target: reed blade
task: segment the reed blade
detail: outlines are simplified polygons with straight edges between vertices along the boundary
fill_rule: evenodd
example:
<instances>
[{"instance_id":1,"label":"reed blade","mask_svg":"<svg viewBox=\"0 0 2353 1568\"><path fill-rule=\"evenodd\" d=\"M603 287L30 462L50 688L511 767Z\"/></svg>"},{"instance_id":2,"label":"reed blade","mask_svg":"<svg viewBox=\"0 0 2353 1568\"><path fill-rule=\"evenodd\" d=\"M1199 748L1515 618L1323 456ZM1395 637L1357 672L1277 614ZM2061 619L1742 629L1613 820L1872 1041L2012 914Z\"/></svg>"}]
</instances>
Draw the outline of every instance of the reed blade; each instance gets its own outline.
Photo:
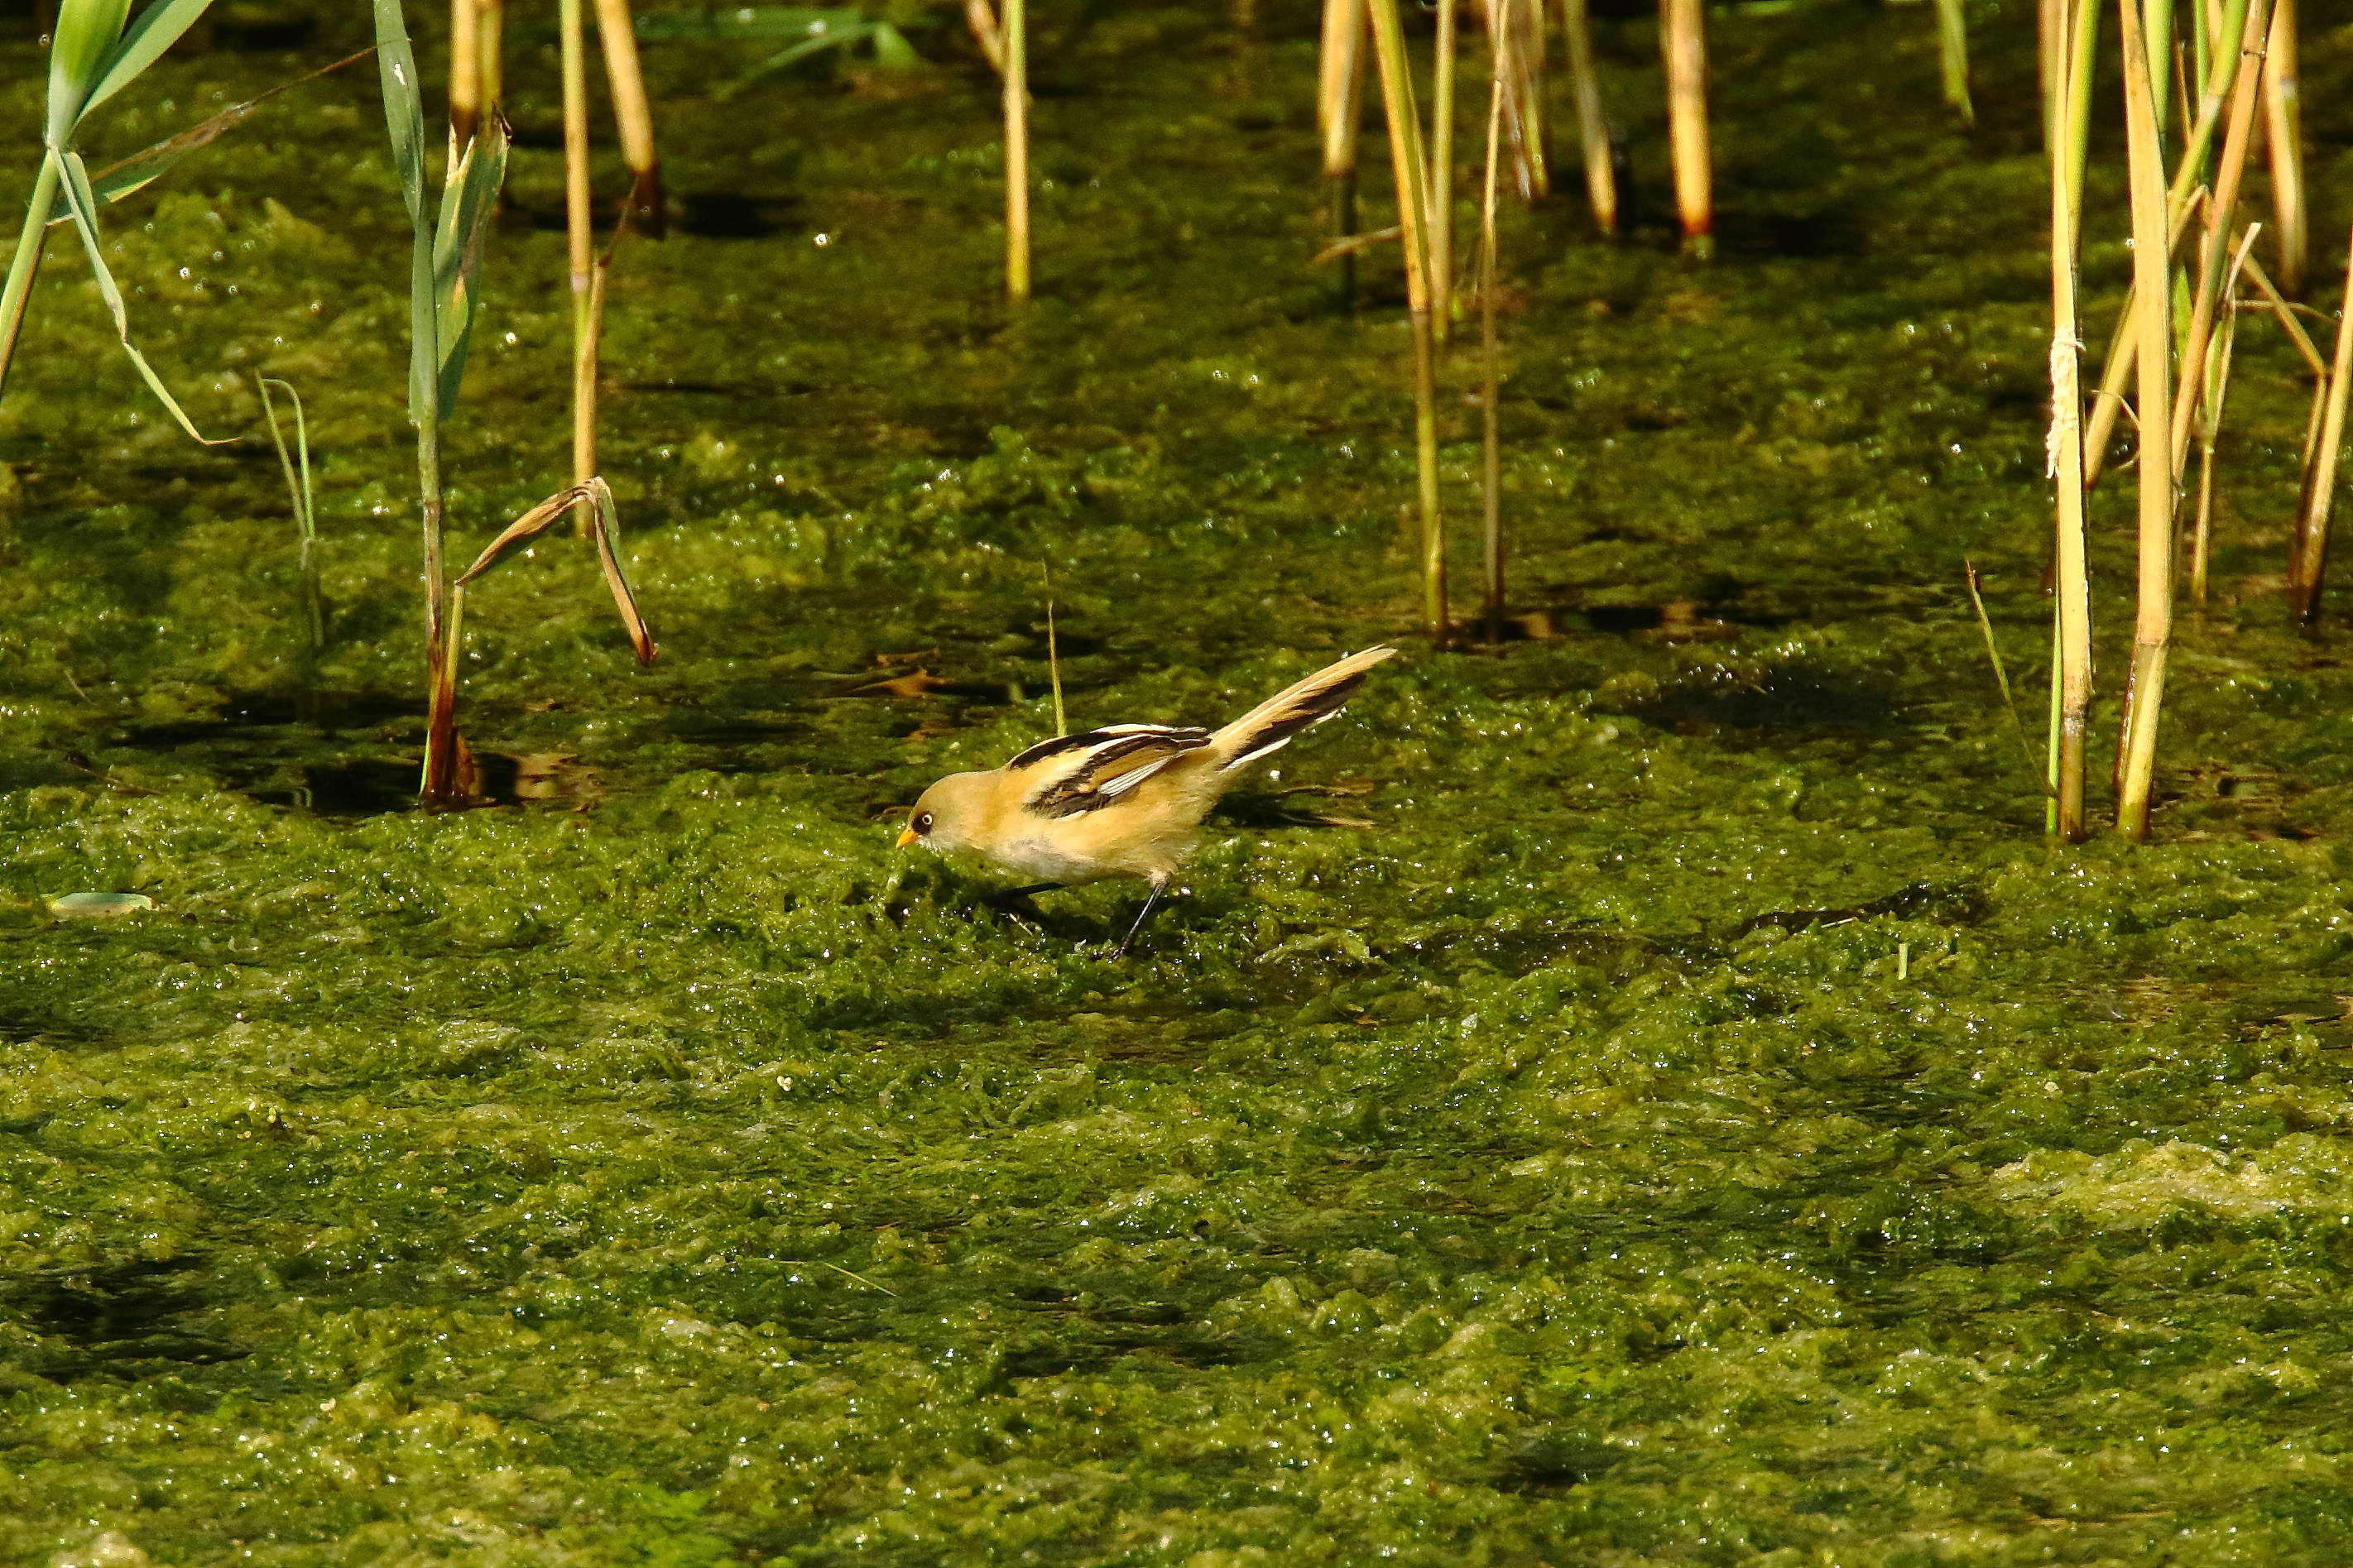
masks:
<instances>
[{"instance_id":1,"label":"reed blade","mask_svg":"<svg viewBox=\"0 0 2353 1568\"><path fill-rule=\"evenodd\" d=\"M2119 729L2117 828L2137 843L2147 839L2155 755L2170 645L2173 584L2174 473L2164 441L2170 430L2172 328L2168 310L2168 226L2154 80L2149 73L2138 0L2118 0L2122 25L2127 148L2139 342L2137 412L2144 456L2138 467L2139 533L2134 657Z\"/></svg>"},{"instance_id":2,"label":"reed blade","mask_svg":"<svg viewBox=\"0 0 2353 1568\"><path fill-rule=\"evenodd\" d=\"M2282 285L2291 294L2301 292L2307 263L2308 241L2301 110L2299 26L2296 0L2276 0L2265 57L2263 79L2267 134Z\"/></svg>"}]
</instances>

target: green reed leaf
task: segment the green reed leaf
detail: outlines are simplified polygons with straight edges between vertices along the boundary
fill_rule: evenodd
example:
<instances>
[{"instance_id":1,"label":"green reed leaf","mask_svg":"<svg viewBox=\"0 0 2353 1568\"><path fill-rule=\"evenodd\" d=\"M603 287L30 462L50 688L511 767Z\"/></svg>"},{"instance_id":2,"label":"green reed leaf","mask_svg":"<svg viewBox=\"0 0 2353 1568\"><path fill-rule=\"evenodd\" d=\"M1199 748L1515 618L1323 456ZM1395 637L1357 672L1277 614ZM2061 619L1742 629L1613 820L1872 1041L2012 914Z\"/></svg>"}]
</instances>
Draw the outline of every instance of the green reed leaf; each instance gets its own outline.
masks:
<instances>
[{"instance_id":1,"label":"green reed leaf","mask_svg":"<svg viewBox=\"0 0 2353 1568\"><path fill-rule=\"evenodd\" d=\"M199 19L212 0L153 0L125 30L98 68L96 81L76 112L77 123L149 68Z\"/></svg>"},{"instance_id":2,"label":"green reed leaf","mask_svg":"<svg viewBox=\"0 0 2353 1568\"><path fill-rule=\"evenodd\" d=\"M121 35L130 0L62 0L52 37L44 143L53 147L65 146L111 50Z\"/></svg>"},{"instance_id":3,"label":"green reed leaf","mask_svg":"<svg viewBox=\"0 0 2353 1568\"><path fill-rule=\"evenodd\" d=\"M204 437L131 339L126 308L120 289L105 262L102 244L96 225L97 202L82 161L78 153L51 153L49 156L60 159L65 190L77 230L80 236L102 298L116 326L121 344L149 388L191 437L206 445L219 445L235 437L216 441Z\"/></svg>"}]
</instances>

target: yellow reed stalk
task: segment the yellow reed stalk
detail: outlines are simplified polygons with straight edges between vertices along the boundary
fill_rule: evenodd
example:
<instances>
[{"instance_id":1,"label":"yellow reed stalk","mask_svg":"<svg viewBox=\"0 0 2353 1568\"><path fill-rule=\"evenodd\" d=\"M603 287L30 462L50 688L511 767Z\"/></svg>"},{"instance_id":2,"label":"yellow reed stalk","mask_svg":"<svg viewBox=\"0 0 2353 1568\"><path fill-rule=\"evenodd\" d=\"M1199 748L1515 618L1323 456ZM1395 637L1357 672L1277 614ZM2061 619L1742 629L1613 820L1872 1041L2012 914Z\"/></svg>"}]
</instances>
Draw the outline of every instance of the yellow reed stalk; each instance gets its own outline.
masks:
<instances>
[{"instance_id":1,"label":"yellow reed stalk","mask_svg":"<svg viewBox=\"0 0 2353 1568\"><path fill-rule=\"evenodd\" d=\"M644 233L659 236L666 227L665 205L649 98L636 42L629 0L596 0L597 25L623 157L633 176L625 211L627 221Z\"/></svg>"},{"instance_id":2,"label":"yellow reed stalk","mask_svg":"<svg viewBox=\"0 0 2353 1568\"><path fill-rule=\"evenodd\" d=\"M1016 305L1026 304L1031 293L1031 270L1027 76L1026 0L1004 0L1001 32L1004 56L1003 99L1007 206L1007 290L1008 301Z\"/></svg>"},{"instance_id":3,"label":"yellow reed stalk","mask_svg":"<svg viewBox=\"0 0 2353 1568\"><path fill-rule=\"evenodd\" d=\"M470 142L481 117L482 108L477 0L452 0L448 81L449 156L452 163Z\"/></svg>"},{"instance_id":4,"label":"yellow reed stalk","mask_svg":"<svg viewBox=\"0 0 2353 1568\"><path fill-rule=\"evenodd\" d=\"M2310 626L2318 616L2348 391L2353 389L2353 247L2348 247L2347 283L2322 418L2305 480L2290 566L2288 589L2292 613L2299 622Z\"/></svg>"},{"instance_id":5,"label":"yellow reed stalk","mask_svg":"<svg viewBox=\"0 0 2353 1568\"><path fill-rule=\"evenodd\" d=\"M1712 256L1712 174L1706 99L1706 65L1704 0L1661 0L1661 44L1666 78L1673 178L1685 255L1704 260Z\"/></svg>"},{"instance_id":6,"label":"yellow reed stalk","mask_svg":"<svg viewBox=\"0 0 2353 1568\"><path fill-rule=\"evenodd\" d=\"M1598 226L1605 236L1616 237L1619 221L1616 177L1593 53L1588 0L1565 0L1565 22L1572 93L1579 134L1589 205Z\"/></svg>"},{"instance_id":7,"label":"yellow reed stalk","mask_svg":"<svg viewBox=\"0 0 2353 1568\"><path fill-rule=\"evenodd\" d=\"M2265 54L2263 80L2267 134L2283 289L2291 295L2301 291L2307 262L2308 242L2301 121L2297 0L2276 0Z\"/></svg>"},{"instance_id":8,"label":"yellow reed stalk","mask_svg":"<svg viewBox=\"0 0 2353 1568\"><path fill-rule=\"evenodd\" d=\"M2178 480L2183 473L2197 398L2195 389L2203 385L2203 364L2217 302L2222 298L2225 266L2230 254L2230 225L2251 147L2263 63L2261 53L2243 52L2232 100L2230 124L2211 200L2206 205L2208 242L2201 249L2197 289L2188 330L2180 342L2179 384L2183 390L2169 433L2168 452L2172 474ZM2256 0L2248 12L2247 37L2254 38L2268 0ZM2143 451L2147 451L2149 427L2144 425Z\"/></svg>"},{"instance_id":9,"label":"yellow reed stalk","mask_svg":"<svg viewBox=\"0 0 2353 1568\"><path fill-rule=\"evenodd\" d=\"M2084 837L2085 738L2092 688L2090 605L2085 528L2084 463L2077 270L2081 241L2082 164L2073 153L2071 137L2060 137L2051 145L2052 329L2050 354L2052 415L2046 452L2056 496L2056 604L2047 816L2050 832L2069 843ZM2096 0L2062 0L2052 24L2058 76L2053 87L2053 122L2064 128L2079 123L2077 110L2089 101L2097 34Z\"/></svg>"},{"instance_id":10,"label":"yellow reed stalk","mask_svg":"<svg viewBox=\"0 0 2353 1568\"><path fill-rule=\"evenodd\" d=\"M1355 235L1364 45L1366 31L1363 0L1325 0L1319 66L1317 108L1324 198L1324 228L1329 243ZM1353 250L1336 257L1335 292L1336 308L1345 312L1354 308L1355 260Z\"/></svg>"},{"instance_id":11,"label":"yellow reed stalk","mask_svg":"<svg viewBox=\"0 0 2353 1568\"><path fill-rule=\"evenodd\" d=\"M597 473L596 424L594 394L596 377L595 307L596 303L590 187L585 24L582 0L559 0L560 60L565 149L568 276L573 302L574 357L573 483L583 486ZM586 502L575 508L575 520L584 535L592 523Z\"/></svg>"},{"instance_id":12,"label":"yellow reed stalk","mask_svg":"<svg viewBox=\"0 0 2353 1568\"><path fill-rule=\"evenodd\" d=\"M1495 302L1499 268L1497 225L1498 177L1505 105L1514 68L1514 39L1508 16L1497 16L1495 0L1490 0L1491 97L1482 191L1479 271L1482 351L1483 610L1488 642L1500 642L1504 608L1504 556L1501 509L1500 413L1500 356ZM1513 0L1502 0L1502 8L1508 11Z\"/></svg>"},{"instance_id":13,"label":"yellow reed stalk","mask_svg":"<svg viewBox=\"0 0 2353 1568\"><path fill-rule=\"evenodd\" d=\"M1459 0L1438 0L1433 59L1433 100L1430 145L1429 264L1431 286L1433 331L1441 344L1451 337L1454 312L1452 228L1453 188L1453 141L1458 51Z\"/></svg>"},{"instance_id":14,"label":"yellow reed stalk","mask_svg":"<svg viewBox=\"0 0 2353 1568\"><path fill-rule=\"evenodd\" d=\"M2167 195L2169 231L2168 256L2187 233L2194 205L2203 197L2206 160L2237 75L2239 51L2219 47L2212 51L2195 123ZM2090 419L2086 443L2086 483L2095 485L2103 468L2108 444L2137 362L2137 338L2130 327L2137 310L2137 296L2128 284ZM2250 0L2225 0L2223 17L2215 36L2236 41L2242 49L2251 41ZM2086 124L2078 122L2074 151L2080 165L2087 151Z\"/></svg>"},{"instance_id":15,"label":"yellow reed stalk","mask_svg":"<svg viewBox=\"0 0 2353 1568\"><path fill-rule=\"evenodd\" d=\"M1397 0L1367 0L1397 188L1414 356L1416 456L1421 532L1424 625L1434 641L1443 641L1450 628L1442 520L1439 500L1434 381L1435 342L1430 321L1434 293L1427 237L1430 186L1425 169L1409 61Z\"/></svg>"},{"instance_id":16,"label":"yellow reed stalk","mask_svg":"<svg viewBox=\"0 0 2353 1568\"><path fill-rule=\"evenodd\" d=\"M2145 437L2139 470L2139 549L2134 652L2120 730L2117 826L2136 842L2147 840L2155 755L2170 645L2173 585L2174 475L2160 440L2170 428L2171 326L2168 306L2168 216L2155 89L2139 9L2140 0L2118 0L2122 24L2127 153L2140 341L2137 415Z\"/></svg>"}]
</instances>

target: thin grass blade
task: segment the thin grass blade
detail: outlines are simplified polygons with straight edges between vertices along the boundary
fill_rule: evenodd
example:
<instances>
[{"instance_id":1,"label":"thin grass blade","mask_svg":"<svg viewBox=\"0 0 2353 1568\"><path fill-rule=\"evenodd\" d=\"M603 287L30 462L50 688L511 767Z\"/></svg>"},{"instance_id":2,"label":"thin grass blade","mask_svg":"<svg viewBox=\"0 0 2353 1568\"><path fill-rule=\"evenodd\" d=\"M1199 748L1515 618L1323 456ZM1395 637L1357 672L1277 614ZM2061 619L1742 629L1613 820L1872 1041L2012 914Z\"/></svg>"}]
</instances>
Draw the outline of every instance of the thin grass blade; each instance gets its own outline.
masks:
<instances>
[{"instance_id":1,"label":"thin grass blade","mask_svg":"<svg viewBox=\"0 0 2353 1568\"><path fill-rule=\"evenodd\" d=\"M77 124L150 67L201 17L212 0L155 0L132 21L98 67L96 81L84 99L76 116Z\"/></svg>"},{"instance_id":2,"label":"thin grass blade","mask_svg":"<svg viewBox=\"0 0 2353 1568\"><path fill-rule=\"evenodd\" d=\"M100 294L117 328L119 341L146 384L190 437L206 446L226 444L236 437L205 438L130 337L127 311L121 290L106 264L101 241L95 224L97 205L80 155L69 152L62 154L63 189L71 206L74 224L84 244Z\"/></svg>"}]
</instances>

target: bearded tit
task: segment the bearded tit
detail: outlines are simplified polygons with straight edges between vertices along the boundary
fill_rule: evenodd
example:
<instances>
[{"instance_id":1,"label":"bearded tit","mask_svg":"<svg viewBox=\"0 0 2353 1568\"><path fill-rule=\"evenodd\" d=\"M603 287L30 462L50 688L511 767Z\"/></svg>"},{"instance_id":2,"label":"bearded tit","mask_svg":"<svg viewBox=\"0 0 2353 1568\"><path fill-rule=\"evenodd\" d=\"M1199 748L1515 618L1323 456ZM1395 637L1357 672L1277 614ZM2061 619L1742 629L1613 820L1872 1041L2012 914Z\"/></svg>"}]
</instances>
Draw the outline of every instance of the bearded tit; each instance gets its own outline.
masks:
<instances>
[{"instance_id":1,"label":"bearded tit","mask_svg":"<svg viewBox=\"0 0 2353 1568\"><path fill-rule=\"evenodd\" d=\"M1181 864L1194 851L1203 818L1246 766L1279 750L1304 731L1335 717L1365 683L1371 668L1398 651L1380 646L1345 658L1278 693L1219 730L1144 724L1113 725L1041 742L995 770L948 774L923 793L897 842L901 847L922 843L939 852L974 854L1039 881L1018 893L1128 877L1147 879L1151 893L1113 957L1125 954Z\"/></svg>"}]
</instances>

